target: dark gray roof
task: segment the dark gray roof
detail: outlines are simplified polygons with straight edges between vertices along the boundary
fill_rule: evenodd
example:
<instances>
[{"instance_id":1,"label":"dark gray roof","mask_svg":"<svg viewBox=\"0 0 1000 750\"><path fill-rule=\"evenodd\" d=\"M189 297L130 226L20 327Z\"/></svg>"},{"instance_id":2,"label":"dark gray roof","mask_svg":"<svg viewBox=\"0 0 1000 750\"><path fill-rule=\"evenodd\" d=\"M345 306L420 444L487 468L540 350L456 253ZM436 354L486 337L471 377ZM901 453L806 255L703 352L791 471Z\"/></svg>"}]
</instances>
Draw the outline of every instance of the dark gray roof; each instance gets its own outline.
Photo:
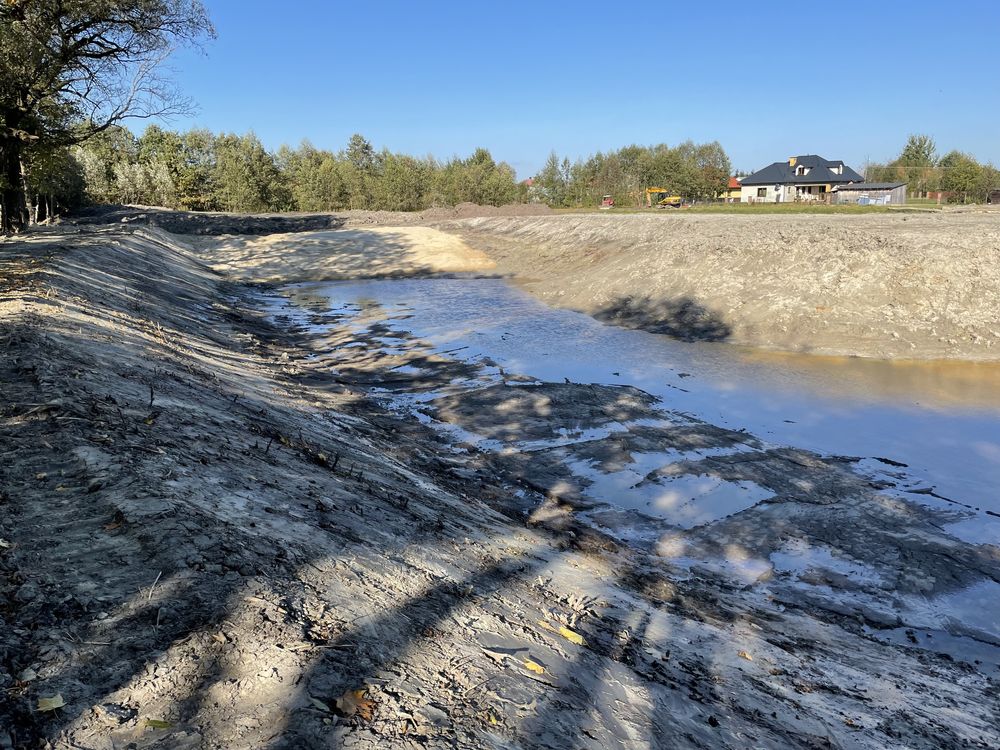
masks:
<instances>
[{"instance_id":1,"label":"dark gray roof","mask_svg":"<svg viewBox=\"0 0 1000 750\"><path fill-rule=\"evenodd\" d=\"M831 184L863 181L863 177L841 161L831 161L817 155L804 155L796 157L796 166L805 166L811 168L808 175L796 176L794 167L789 166L788 160L776 162L740 180L742 185L791 184ZM831 171L831 167L835 167L843 165L843 174L837 174Z\"/></svg>"},{"instance_id":2,"label":"dark gray roof","mask_svg":"<svg viewBox=\"0 0 1000 750\"><path fill-rule=\"evenodd\" d=\"M840 191L847 190L891 190L906 185L906 182L896 182L892 183L886 182L858 182L844 185L840 185L835 188Z\"/></svg>"}]
</instances>

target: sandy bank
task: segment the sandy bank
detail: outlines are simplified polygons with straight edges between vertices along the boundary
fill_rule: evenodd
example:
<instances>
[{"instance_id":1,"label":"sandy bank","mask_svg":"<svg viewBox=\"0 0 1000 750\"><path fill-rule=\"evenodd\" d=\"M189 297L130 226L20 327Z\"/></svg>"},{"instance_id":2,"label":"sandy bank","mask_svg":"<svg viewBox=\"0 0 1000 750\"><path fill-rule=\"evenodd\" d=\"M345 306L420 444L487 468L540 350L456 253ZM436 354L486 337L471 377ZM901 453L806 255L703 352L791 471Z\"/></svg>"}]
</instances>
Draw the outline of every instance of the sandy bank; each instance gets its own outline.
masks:
<instances>
[{"instance_id":1,"label":"sandy bank","mask_svg":"<svg viewBox=\"0 0 1000 750\"><path fill-rule=\"evenodd\" d=\"M953 358L990 361L1000 358L1000 213L945 213L940 214L820 215L566 215L539 217L475 218L436 224L487 254L527 290L553 305L584 311L613 322L687 339L721 341L782 350L886 358Z\"/></svg>"},{"instance_id":2,"label":"sandy bank","mask_svg":"<svg viewBox=\"0 0 1000 750\"><path fill-rule=\"evenodd\" d=\"M429 227L417 226L355 228L250 236L242 235L197 239L197 244L212 268L240 281L282 283L339 279L495 273L496 264L484 253L471 248L460 238Z\"/></svg>"}]
</instances>

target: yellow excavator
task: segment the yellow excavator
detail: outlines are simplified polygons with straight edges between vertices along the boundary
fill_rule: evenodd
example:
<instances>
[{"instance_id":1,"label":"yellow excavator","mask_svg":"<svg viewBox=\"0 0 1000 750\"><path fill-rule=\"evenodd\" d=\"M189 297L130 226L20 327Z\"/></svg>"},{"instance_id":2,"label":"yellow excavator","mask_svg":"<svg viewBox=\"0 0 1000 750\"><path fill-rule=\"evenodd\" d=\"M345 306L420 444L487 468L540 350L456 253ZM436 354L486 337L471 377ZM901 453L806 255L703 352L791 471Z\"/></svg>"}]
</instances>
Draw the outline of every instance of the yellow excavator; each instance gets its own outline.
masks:
<instances>
[{"instance_id":1,"label":"yellow excavator","mask_svg":"<svg viewBox=\"0 0 1000 750\"><path fill-rule=\"evenodd\" d=\"M682 203L681 197L664 188L656 187L650 187L645 190L647 207L653 207L654 205L661 208L665 207L680 208Z\"/></svg>"}]
</instances>

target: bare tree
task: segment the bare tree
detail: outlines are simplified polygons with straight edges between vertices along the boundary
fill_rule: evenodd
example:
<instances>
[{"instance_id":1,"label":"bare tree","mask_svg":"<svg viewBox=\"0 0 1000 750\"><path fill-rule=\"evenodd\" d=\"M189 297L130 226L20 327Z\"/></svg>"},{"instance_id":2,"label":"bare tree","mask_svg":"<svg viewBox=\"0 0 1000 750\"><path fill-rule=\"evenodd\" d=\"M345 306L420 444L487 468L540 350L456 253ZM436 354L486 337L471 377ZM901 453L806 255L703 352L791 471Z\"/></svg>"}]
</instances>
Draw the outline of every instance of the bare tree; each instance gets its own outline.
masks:
<instances>
[{"instance_id":1,"label":"bare tree","mask_svg":"<svg viewBox=\"0 0 1000 750\"><path fill-rule=\"evenodd\" d=\"M179 44L195 45L215 34L201 0L4 0L0 5L0 231L22 230L29 218L26 202L26 149L66 146L81 142L126 118L147 118L188 112L192 104L162 75L163 63Z\"/></svg>"}]
</instances>

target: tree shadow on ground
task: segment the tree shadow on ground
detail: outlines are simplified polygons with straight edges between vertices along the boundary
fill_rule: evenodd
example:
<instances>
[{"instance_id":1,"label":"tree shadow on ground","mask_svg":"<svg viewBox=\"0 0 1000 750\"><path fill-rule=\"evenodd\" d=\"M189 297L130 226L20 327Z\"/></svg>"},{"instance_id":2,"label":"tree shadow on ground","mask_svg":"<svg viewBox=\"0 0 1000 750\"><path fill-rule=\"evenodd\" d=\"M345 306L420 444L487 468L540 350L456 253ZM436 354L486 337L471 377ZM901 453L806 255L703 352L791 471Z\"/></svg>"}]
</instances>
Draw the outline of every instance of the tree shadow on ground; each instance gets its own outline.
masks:
<instances>
[{"instance_id":1,"label":"tree shadow on ground","mask_svg":"<svg viewBox=\"0 0 1000 750\"><path fill-rule=\"evenodd\" d=\"M690 297L682 297L675 299L654 299L650 297L625 296L614 299L593 313L598 320L629 328L636 328L685 341L698 341L721 342L730 338L732 330L721 316Z\"/></svg>"}]
</instances>

